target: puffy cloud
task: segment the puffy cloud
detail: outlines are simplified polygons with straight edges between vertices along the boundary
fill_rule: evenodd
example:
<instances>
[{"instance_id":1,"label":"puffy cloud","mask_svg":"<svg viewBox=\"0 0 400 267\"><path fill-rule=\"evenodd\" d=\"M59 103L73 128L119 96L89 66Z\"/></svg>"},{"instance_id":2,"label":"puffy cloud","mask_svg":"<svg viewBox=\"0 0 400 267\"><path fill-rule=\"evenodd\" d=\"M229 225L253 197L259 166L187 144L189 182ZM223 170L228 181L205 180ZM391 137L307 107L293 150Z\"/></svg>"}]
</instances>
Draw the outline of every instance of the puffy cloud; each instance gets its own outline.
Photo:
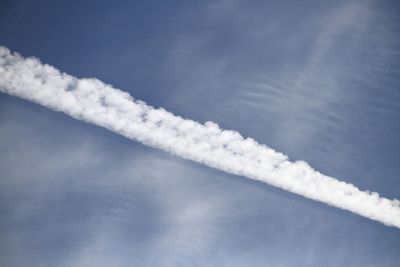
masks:
<instances>
[{"instance_id":1,"label":"puffy cloud","mask_svg":"<svg viewBox=\"0 0 400 267\"><path fill-rule=\"evenodd\" d=\"M57 111L63 112L77 119L98 125L131 139L139 141L145 144L226 172L261 181L297 194L335 206L392 226L400 227L400 202L381 197L376 193L360 190L353 185L319 173L303 161L291 162L287 156L257 142L250 138L245 138L235 131L221 129L215 122L200 123L177 116L161 108L157 109L133 98L129 94L95 79L80 79L61 72L54 67L41 63L37 58L24 58L16 53L11 53L6 47L0 47L0 91L32 101Z\"/></svg>"}]
</instances>

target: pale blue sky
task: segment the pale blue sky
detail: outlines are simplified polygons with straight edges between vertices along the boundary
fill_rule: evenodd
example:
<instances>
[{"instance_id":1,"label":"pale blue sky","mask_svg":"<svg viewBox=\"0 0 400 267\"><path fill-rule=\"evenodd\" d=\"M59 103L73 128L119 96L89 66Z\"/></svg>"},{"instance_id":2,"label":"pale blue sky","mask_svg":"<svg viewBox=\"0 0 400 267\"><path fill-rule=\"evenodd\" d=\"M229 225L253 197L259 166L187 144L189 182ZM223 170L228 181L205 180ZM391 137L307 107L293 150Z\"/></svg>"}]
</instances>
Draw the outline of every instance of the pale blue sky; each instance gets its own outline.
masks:
<instances>
[{"instance_id":1,"label":"pale blue sky","mask_svg":"<svg viewBox=\"0 0 400 267\"><path fill-rule=\"evenodd\" d=\"M0 44L27 56L35 56L61 70L78 77L95 77L126 91L153 106L161 106L178 115L203 122L211 119L227 129L234 129L296 159L305 160L321 172L355 184L361 189L375 191L388 198L400 198L399 164L400 144L400 94L399 87L400 59L399 4L395 1L303 1L191 1L118 1L112 4L105 1L14 1L0 3ZM225 174L144 146L99 128L19 99L0 93L0 266L324 266L399 266L400 230L242 177Z\"/></svg>"}]
</instances>

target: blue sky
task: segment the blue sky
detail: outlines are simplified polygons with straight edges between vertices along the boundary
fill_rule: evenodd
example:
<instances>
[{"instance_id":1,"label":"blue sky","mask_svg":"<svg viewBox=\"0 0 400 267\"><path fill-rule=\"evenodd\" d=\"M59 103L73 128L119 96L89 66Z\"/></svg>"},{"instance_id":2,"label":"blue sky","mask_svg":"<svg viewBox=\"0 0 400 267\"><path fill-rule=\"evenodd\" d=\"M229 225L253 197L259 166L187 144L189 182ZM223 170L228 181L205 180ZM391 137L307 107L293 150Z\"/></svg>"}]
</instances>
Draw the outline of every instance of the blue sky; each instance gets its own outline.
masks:
<instances>
[{"instance_id":1,"label":"blue sky","mask_svg":"<svg viewBox=\"0 0 400 267\"><path fill-rule=\"evenodd\" d=\"M294 1L191 1L179 2L151 1L141 2L121 1L111 5L108 1L3 1L0 7L0 43L25 56L35 56L61 70L78 77L94 77L129 92L136 98L179 115L203 122L211 119L227 129L234 129L288 155L294 160L305 160L321 172L355 184L361 189L375 191L389 198L400 198L400 187L398 157L400 150L398 138L400 130L399 53L399 4L393 1L306 1L300 4ZM95 126L80 122L32 103L0 94L0 235L0 266L339 266L397 266L399 261L400 233L398 229L241 177L229 175L136 143Z\"/></svg>"}]
</instances>

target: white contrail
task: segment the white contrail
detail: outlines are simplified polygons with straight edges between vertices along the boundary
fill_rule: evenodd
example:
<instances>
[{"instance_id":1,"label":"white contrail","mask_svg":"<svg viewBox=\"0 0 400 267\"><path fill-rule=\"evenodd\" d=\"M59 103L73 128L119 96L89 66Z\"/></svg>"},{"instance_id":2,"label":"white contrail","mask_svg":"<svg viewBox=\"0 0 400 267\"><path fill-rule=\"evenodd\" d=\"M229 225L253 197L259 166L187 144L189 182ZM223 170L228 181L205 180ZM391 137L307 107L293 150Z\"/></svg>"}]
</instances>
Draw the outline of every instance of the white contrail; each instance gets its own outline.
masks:
<instances>
[{"instance_id":1,"label":"white contrail","mask_svg":"<svg viewBox=\"0 0 400 267\"><path fill-rule=\"evenodd\" d=\"M288 160L287 156L276 151L249 138L244 138L236 131L220 129L217 124L210 122L203 124L174 115L161 108L157 109L147 105L143 102L133 99L129 94L104 83L96 79L79 79L59 71L53 67L42 63L36 58L24 58L16 53L12 53L6 48L0 46L0 91L12 95L35 102L57 111L61 111L77 119L86 121L106 128L131 139L137 140L147 145L165 150L171 153L229 173L245 176L251 179L258 180L294 193L344 209L391 226L400 227L400 201L380 197L376 192L362 191L353 185L322 174L310 167L306 162L300 161L292 162Z\"/></svg>"}]
</instances>

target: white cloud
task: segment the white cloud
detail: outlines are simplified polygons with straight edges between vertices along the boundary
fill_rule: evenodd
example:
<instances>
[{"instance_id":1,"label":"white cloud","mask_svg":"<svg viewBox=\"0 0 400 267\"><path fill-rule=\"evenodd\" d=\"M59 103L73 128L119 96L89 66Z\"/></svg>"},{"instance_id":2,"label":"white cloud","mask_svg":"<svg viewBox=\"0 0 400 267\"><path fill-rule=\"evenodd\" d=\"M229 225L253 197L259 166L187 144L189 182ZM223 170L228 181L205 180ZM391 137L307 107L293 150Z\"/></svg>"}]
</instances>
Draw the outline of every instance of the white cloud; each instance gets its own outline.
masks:
<instances>
[{"instance_id":1,"label":"white cloud","mask_svg":"<svg viewBox=\"0 0 400 267\"><path fill-rule=\"evenodd\" d=\"M220 129L218 125L212 122L200 123L174 115L161 108L156 109L132 98L129 94L104 83L96 79L79 79L59 71L53 67L42 63L36 58L24 58L17 54L11 54L7 48L0 47L0 90L5 93L23 98L38 103L54 110L61 111L75 118L101 126L131 139L137 140L147 145L165 150L171 153L229 173L246 176L251 179L258 180L306 197L326 203L393 226L400 227L400 202L396 200L391 200L381 197L376 193L360 190L353 185L319 173L303 161L291 162L285 155L257 142L250 138L243 138L238 132Z\"/></svg>"}]
</instances>

